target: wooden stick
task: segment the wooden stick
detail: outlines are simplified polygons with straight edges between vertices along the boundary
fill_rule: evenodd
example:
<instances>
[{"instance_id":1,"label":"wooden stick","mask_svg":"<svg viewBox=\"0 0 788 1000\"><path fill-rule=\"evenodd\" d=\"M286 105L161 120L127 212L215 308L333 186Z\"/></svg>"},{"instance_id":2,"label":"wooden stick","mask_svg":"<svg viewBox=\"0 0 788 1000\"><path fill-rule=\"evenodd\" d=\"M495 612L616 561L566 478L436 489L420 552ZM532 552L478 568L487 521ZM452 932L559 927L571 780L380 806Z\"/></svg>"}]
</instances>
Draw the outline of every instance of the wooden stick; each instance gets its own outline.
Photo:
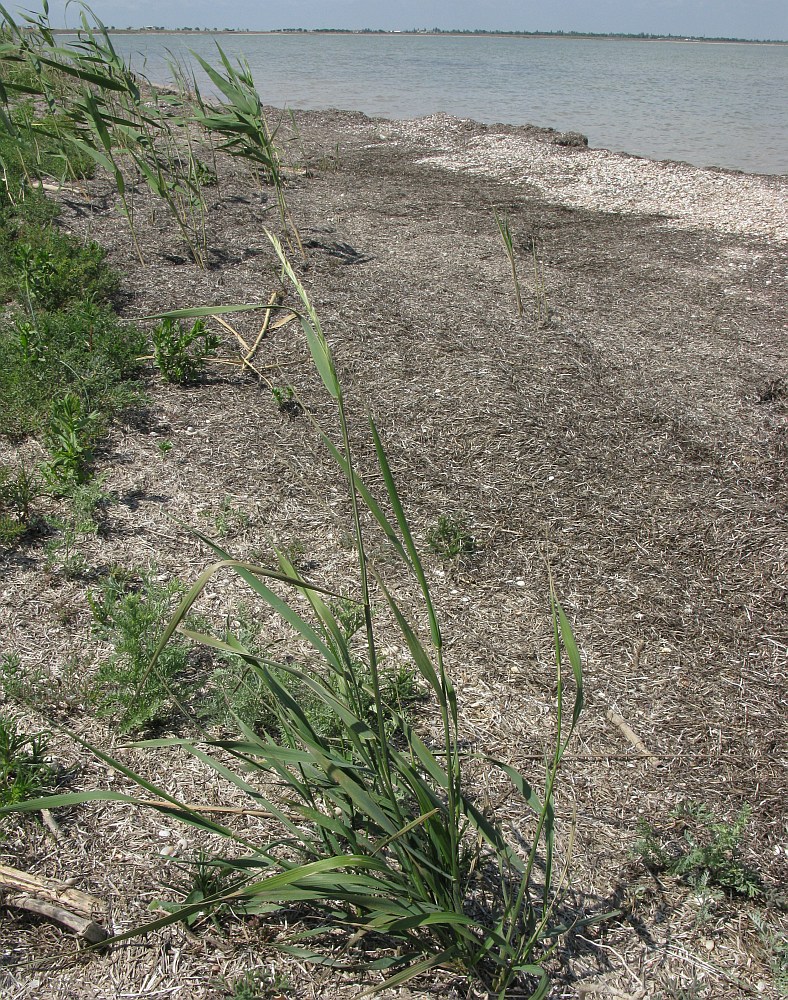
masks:
<instances>
[{"instance_id":1,"label":"wooden stick","mask_svg":"<svg viewBox=\"0 0 788 1000\"><path fill-rule=\"evenodd\" d=\"M651 766L656 766L659 762L658 758L649 751L641 740L620 714L611 709L607 711L606 718L617 727L629 743L639 752L641 756L649 760Z\"/></svg>"},{"instance_id":2,"label":"wooden stick","mask_svg":"<svg viewBox=\"0 0 788 1000\"><path fill-rule=\"evenodd\" d=\"M4 905L22 909L38 914L65 926L91 944L96 944L109 938L108 932L93 919L93 913L102 907L101 901L96 898L53 879L46 879L0 864L0 889L4 889L3 900Z\"/></svg>"}]
</instances>

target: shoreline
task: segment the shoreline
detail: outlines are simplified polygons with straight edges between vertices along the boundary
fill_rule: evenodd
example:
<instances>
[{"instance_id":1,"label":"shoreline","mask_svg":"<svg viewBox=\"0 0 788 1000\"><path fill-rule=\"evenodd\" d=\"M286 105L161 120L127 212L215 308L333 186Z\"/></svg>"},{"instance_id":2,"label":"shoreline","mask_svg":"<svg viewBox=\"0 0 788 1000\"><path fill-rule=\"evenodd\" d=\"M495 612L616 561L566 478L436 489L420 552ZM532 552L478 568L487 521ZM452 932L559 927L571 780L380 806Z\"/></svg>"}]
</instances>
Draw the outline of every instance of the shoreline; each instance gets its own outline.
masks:
<instances>
[{"instance_id":1,"label":"shoreline","mask_svg":"<svg viewBox=\"0 0 788 1000\"><path fill-rule=\"evenodd\" d=\"M228 29L124 28L108 28L109 34L126 35L162 35L259 36L346 35L367 37L394 36L440 38L516 38L546 40L612 41L629 42L662 42L688 44L788 46L788 40L770 39L710 38L686 36L652 36L595 33L587 34L575 32L564 33L503 31L424 31L361 29ZM78 29L64 27L51 29L53 34L77 34Z\"/></svg>"}]
</instances>

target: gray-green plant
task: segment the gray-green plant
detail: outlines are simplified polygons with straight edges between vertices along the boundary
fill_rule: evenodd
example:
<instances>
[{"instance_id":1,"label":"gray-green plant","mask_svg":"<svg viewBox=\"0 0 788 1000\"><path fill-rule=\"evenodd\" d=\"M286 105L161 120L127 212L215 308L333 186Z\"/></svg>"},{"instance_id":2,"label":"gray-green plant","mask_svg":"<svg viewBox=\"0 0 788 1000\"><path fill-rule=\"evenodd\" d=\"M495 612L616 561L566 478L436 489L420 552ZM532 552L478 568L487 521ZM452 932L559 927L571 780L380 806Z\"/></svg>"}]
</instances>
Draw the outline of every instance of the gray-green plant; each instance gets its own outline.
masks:
<instances>
[{"instance_id":1,"label":"gray-green plant","mask_svg":"<svg viewBox=\"0 0 788 1000\"><path fill-rule=\"evenodd\" d=\"M442 514L438 516L436 524L427 530L426 536L427 542L433 552L445 559L452 559L462 556L472 555L477 549L477 541L469 529L467 518L461 515Z\"/></svg>"},{"instance_id":2,"label":"gray-green plant","mask_svg":"<svg viewBox=\"0 0 788 1000\"><path fill-rule=\"evenodd\" d=\"M751 814L751 808L747 805L742 807L733 822L718 820L706 805L689 802L673 813L674 825L681 831L678 836L669 831L661 831L642 819L638 825L638 839L634 848L649 868L666 873L702 890L717 887L728 893L753 898L762 896L763 884L757 872L741 859L741 841Z\"/></svg>"},{"instance_id":3,"label":"gray-green plant","mask_svg":"<svg viewBox=\"0 0 788 1000\"><path fill-rule=\"evenodd\" d=\"M508 762L476 753L473 766L500 771L530 817L528 839L510 842L500 824L477 804L465 773L471 752L463 748L458 698L445 664L443 636L423 565L375 421L368 421L381 499L357 471L344 395L319 319L277 240L273 242L285 275L301 300L303 330L317 372L336 410L338 441L324 428L318 433L348 487L348 505L355 543L356 579L351 593L305 580L283 555L272 568L233 559L212 542L218 560L204 571L183 598L152 656L157 665L177 630L213 651L241 656L268 689L277 712L278 738L240 724L237 738L156 740L144 744L162 749L175 745L235 785L255 806L271 813L278 827L270 841L260 842L223 826L99 750L93 752L166 802L167 813L223 837L228 849L217 857L240 878L236 888L182 907L114 940L149 931L213 906L231 905L237 912L273 914L297 905L310 909L308 928L283 947L303 959L382 971L385 984L394 987L442 965L471 977L502 999L512 990L530 988L532 997L545 998L550 986L543 962L566 925L558 910L566 883L566 866L558 863L555 795L561 762L583 705L581 661L566 614L553 593L551 599L556 680L556 731L539 790ZM192 606L212 578L221 571L233 571L296 639L288 657L279 643L259 654L231 635L224 640L184 624ZM384 695L380 648L393 635L406 649L432 699L439 734L429 738ZM323 737L277 676L281 671L300 683L337 719L338 737ZM364 628L360 634L369 675L360 677L357 654L328 604L349 597L364 609ZM402 575L386 579L391 563L378 567L368 558L370 532L386 539L413 585L420 613L405 611ZM49 804L125 797L119 792L98 791L49 799ZM331 960L320 943L323 936L335 947L337 933L344 933L348 953ZM280 793L266 794L256 777L273 777ZM372 616L373 596L387 614Z\"/></svg>"},{"instance_id":4,"label":"gray-green plant","mask_svg":"<svg viewBox=\"0 0 788 1000\"><path fill-rule=\"evenodd\" d=\"M150 669L150 661L176 600L184 588L180 581L158 581L145 572L136 581L127 574L113 571L99 586L88 592L88 603L92 613L95 633L113 646L113 651L100 665L93 682L92 691L99 715L112 717L121 733L137 732L169 721L178 710L179 699L188 693L187 669L190 659L188 645L182 641L173 641L158 659L155 669Z\"/></svg>"},{"instance_id":5,"label":"gray-green plant","mask_svg":"<svg viewBox=\"0 0 788 1000\"><path fill-rule=\"evenodd\" d=\"M220 341L217 335L208 330L204 319L198 318L189 326L172 317L165 317L157 324L152 333L155 362L166 382L178 384L190 384L204 375L206 362L215 357Z\"/></svg>"}]
</instances>

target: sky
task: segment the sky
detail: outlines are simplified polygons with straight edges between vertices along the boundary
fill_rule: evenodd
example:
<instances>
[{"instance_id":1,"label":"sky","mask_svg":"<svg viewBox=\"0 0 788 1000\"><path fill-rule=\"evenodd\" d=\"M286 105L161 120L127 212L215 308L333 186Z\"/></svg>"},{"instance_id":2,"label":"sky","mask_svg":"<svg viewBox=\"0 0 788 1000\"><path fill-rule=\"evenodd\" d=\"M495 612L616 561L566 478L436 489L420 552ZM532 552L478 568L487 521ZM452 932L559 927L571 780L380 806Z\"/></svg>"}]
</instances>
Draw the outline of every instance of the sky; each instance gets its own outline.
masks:
<instances>
[{"instance_id":1,"label":"sky","mask_svg":"<svg viewBox=\"0 0 788 1000\"><path fill-rule=\"evenodd\" d=\"M645 33L788 40L788 3L784 0L553 0L548 5L542 0L354 0L290 0L274 3L257 0L93 0L91 7L105 24L120 28L141 26L269 29L292 28L326 28L405 30L416 28L571 31ZM78 16L74 2L66 9L65 0L50 0L50 19L53 26L74 25ZM14 4L18 9L41 10L40 3Z\"/></svg>"}]
</instances>

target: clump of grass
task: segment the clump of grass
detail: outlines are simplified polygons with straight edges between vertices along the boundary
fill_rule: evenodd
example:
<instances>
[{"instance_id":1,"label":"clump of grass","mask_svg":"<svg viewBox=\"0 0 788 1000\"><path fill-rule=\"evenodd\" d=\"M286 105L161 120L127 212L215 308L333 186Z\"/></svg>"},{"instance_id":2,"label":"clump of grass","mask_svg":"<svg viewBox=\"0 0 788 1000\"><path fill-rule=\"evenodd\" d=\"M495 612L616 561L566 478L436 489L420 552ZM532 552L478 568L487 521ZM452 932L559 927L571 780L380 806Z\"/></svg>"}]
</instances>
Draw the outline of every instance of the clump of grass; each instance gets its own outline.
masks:
<instances>
[{"instance_id":1,"label":"clump of grass","mask_svg":"<svg viewBox=\"0 0 788 1000\"><path fill-rule=\"evenodd\" d=\"M297 904L310 910L309 931L291 938L285 949L305 960L328 963L321 939L335 952L337 933L346 937L349 965L385 971L385 984L394 987L442 965L464 973L501 998L514 989L532 988L532 996L545 997L550 986L542 962L563 929L556 916L567 872L556 860L555 792L562 758L583 706L581 661L568 620L554 594L551 599L556 677L556 730L540 790L507 762L476 754L473 764L501 772L532 818L530 843L510 842L495 817L479 808L468 785L457 696L445 664L443 637L423 567L376 424L369 420L380 499L356 471L343 390L317 316L277 240L273 242L284 272L301 300L303 328L315 368L336 410L338 441L322 428L319 434L347 485L356 560L355 585L350 593L306 580L283 554L272 568L235 560L204 536L218 556L184 596L154 651L152 663L158 666L176 630L211 650L240 657L266 688L276 715L276 733L259 733L242 723L236 738L150 741L158 747L176 745L228 780L276 819L278 828L270 842L251 843L136 774L139 784L168 803L168 812L223 837L228 848L215 858L232 873L236 883L133 931L137 933L229 904L238 912L272 914ZM234 571L294 639L290 656L282 651L281 632L254 649L232 633L220 640L206 630L184 625L194 602L216 572ZM380 647L393 636L407 651L431 699L440 735L427 741L386 690ZM401 574L395 588L367 555L369 531L385 538L412 585L421 613L412 617L403 609ZM281 677L302 685L335 721L334 736L321 733ZM330 605L345 598L364 610L357 648ZM282 794L266 796L254 776L271 776ZM81 797L87 800L122 796L97 790ZM131 770L101 754L130 777ZM382 611L373 616L373 598Z\"/></svg>"},{"instance_id":2,"label":"clump of grass","mask_svg":"<svg viewBox=\"0 0 788 1000\"><path fill-rule=\"evenodd\" d=\"M428 545L433 552L445 559L453 559L458 557L475 553L477 549L476 539L469 530L467 519L461 516L441 514L438 518L436 524L428 530L426 536Z\"/></svg>"},{"instance_id":3,"label":"clump of grass","mask_svg":"<svg viewBox=\"0 0 788 1000\"><path fill-rule=\"evenodd\" d=\"M674 831L678 828L679 834L658 831L644 820L638 826L639 837L635 849L648 867L678 878L696 888L717 887L731 894L754 898L762 895L763 887L759 875L741 860L740 843L751 814L750 806L744 806L732 823L716 819L711 811L702 804L690 803L673 813Z\"/></svg>"},{"instance_id":4,"label":"clump of grass","mask_svg":"<svg viewBox=\"0 0 788 1000\"><path fill-rule=\"evenodd\" d=\"M52 788L56 772L48 760L49 744L45 733L29 734L20 729L16 720L0 716L0 806L11 806L39 796Z\"/></svg>"}]
</instances>

